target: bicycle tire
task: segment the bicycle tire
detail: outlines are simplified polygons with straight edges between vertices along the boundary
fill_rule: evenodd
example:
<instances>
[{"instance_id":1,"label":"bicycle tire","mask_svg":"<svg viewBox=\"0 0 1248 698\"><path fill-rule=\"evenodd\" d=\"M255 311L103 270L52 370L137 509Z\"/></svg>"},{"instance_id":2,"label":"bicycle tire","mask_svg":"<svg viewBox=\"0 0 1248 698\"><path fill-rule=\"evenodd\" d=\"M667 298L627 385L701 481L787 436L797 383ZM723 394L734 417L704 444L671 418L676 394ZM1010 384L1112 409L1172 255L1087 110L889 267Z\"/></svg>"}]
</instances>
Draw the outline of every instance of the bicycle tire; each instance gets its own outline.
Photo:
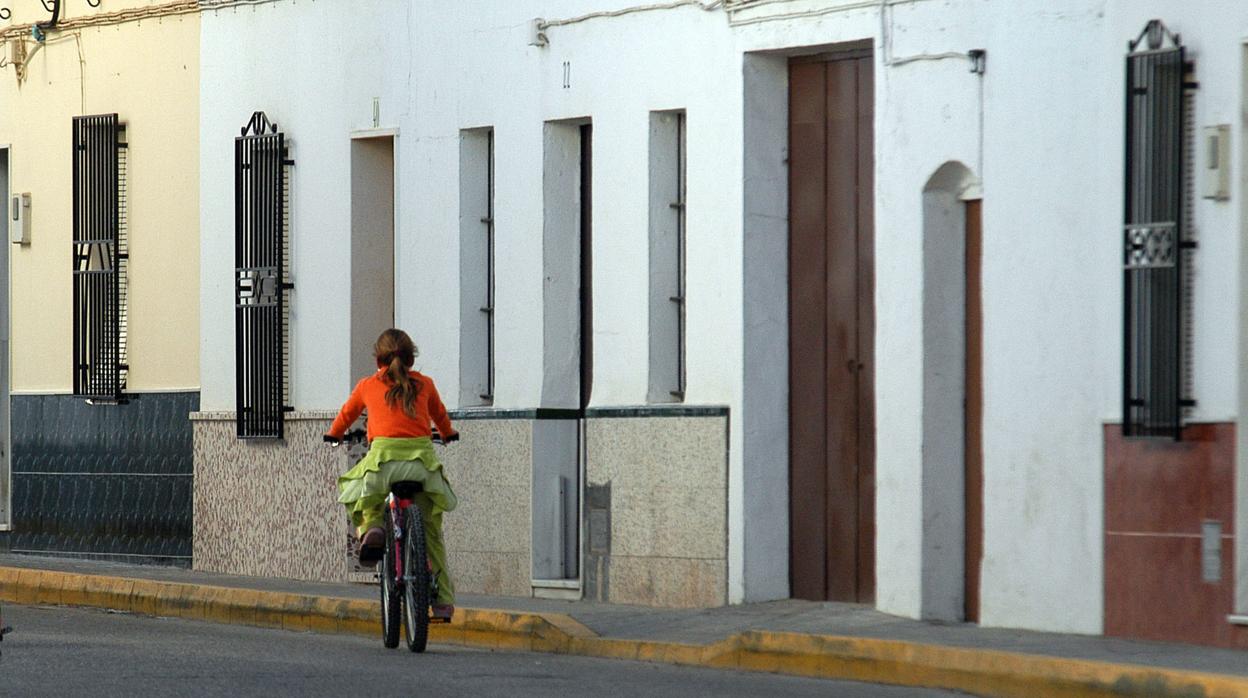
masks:
<instances>
[{"instance_id":1,"label":"bicycle tire","mask_svg":"<svg viewBox=\"0 0 1248 698\"><path fill-rule=\"evenodd\" d=\"M386 512L386 541L380 570L381 616L382 636L384 647L392 649L397 648L399 643L401 608L401 597L395 572L395 547L394 528L389 512Z\"/></svg>"},{"instance_id":2,"label":"bicycle tire","mask_svg":"<svg viewBox=\"0 0 1248 698\"><path fill-rule=\"evenodd\" d=\"M430 594L430 570L427 559L425 530L420 509L415 503L405 511L404 572L405 641L410 651L419 653L425 651L428 637Z\"/></svg>"}]
</instances>

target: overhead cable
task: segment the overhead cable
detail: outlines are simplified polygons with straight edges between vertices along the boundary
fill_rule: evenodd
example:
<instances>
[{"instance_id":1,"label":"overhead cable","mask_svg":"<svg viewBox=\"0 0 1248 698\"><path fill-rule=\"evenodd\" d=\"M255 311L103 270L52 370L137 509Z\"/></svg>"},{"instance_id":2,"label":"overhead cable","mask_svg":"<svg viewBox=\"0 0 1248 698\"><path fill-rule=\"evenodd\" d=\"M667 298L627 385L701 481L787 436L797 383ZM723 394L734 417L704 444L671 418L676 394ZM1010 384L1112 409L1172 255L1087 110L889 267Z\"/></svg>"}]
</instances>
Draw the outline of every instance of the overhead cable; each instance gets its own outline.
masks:
<instances>
[{"instance_id":1,"label":"overhead cable","mask_svg":"<svg viewBox=\"0 0 1248 698\"><path fill-rule=\"evenodd\" d=\"M594 19L616 17L643 12L675 9L683 7L694 7L708 11L718 9L723 6L725 0L715 0L711 2L705 2L701 0L673 0L669 2L648 4L623 8L615 10L593 12L565 19L545 20L538 22L538 28L542 30L553 27L564 26L583 22Z\"/></svg>"},{"instance_id":2,"label":"overhead cable","mask_svg":"<svg viewBox=\"0 0 1248 698\"><path fill-rule=\"evenodd\" d=\"M162 4L130 8L109 12L89 14L60 20L56 26L55 30L70 30L113 25L131 22L177 16L241 6L250 6L281 2L289 0L173 0ZM36 23L10 26L0 32L0 40L29 36Z\"/></svg>"}]
</instances>

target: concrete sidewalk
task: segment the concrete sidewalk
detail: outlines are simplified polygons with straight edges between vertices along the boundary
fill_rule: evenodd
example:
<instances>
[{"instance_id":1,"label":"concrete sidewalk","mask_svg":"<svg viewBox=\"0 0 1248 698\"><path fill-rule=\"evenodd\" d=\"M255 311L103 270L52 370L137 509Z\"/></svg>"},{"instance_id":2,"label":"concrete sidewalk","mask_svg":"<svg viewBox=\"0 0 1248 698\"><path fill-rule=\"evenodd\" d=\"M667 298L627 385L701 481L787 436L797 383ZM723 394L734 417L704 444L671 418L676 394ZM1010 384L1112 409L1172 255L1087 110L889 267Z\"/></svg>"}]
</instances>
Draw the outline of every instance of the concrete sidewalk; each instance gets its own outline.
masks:
<instances>
[{"instance_id":1,"label":"concrete sidewalk","mask_svg":"<svg viewBox=\"0 0 1248 698\"><path fill-rule=\"evenodd\" d=\"M855 605L786 601L703 610L667 610L588 603L461 595L455 623L431 628L433 641L493 648L558 652L959 690L986 696L1248 696L1248 652L1094 637L979 628L971 625L939 625L898 618ZM105 607L129 612L325 632L378 633L376 586L325 584L204 573L177 569L69 559L0 555L0 599L16 603Z\"/></svg>"}]
</instances>

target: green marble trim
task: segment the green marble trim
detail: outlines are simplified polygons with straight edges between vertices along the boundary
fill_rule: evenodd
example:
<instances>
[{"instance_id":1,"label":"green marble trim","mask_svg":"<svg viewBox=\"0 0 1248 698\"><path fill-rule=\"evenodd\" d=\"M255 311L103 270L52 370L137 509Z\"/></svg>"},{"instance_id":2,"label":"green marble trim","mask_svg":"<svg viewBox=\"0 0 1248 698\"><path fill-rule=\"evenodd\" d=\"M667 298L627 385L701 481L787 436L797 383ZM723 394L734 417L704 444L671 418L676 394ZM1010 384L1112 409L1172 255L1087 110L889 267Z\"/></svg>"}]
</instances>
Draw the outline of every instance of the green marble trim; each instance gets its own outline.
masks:
<instances>
[{"instance_id":1,"label":"green marble trim","mask_svg":"<svg viewBox=\"0 0 1248 698\"><path fill-rule=\"evenodd\" d=\"M523 420L625 418L706 417L726 417L729 413L729 406L669 404L661 405L598 407L581 410L570 408L472 408L449 410L452 420ZM326 410L310 410L286 413L286 421L309 420L333 420L338 412ZM234 421L236 417L234 411L203 411L189 413L190 421Z\"/></svg>"},{"instance_id":2,"label":"green marble trim","mask_svg":"<svg viewBox=\"0 0 1248 698\"><path fill-rule=\"evenodd\" d=\"M526 420L598 418L625 418L704 417L726 417L729 413L728 406L700 405L655 405L608 407L597 407L584 410L553 408L471 408L448 411L453 420L500 420L521 419Z\"/></svg>"},{"instance_id":3,"label":"green marble trim","mask_svg":"<svg viewBox=\"0 0 1248 698\"><path fill-rule=\"evenodd\" d=\"M285 421L312 420L333 420L337 415L337 411L323 410L309 410L303 411L289 412L285 414ZM198 411L189 414L189 420L194 421L227 421L232 422L236 420L236 413L232 411Z\"/></svg>"},{"instance_id":4,"label":"green marble trim","mask_svg":"<svg viewBox=\"0 0 1248 698\"><path fill-rule=\"evenodd\" d=\"M585 417L590 419L601 418L650 418L727 417L729 413L729 406L703 405L684 405L680 404L660 405L655 405L589 408L585 412Z\"/></svg>"},{"instance_id":5,"label":"green marble trim","mask_svg":"<svg viewBox=\"0 0 1248 698\"><path fill-rule=\"evenodd\" d=\"M464 408L466 409L450 410L449 414L453 420L508 420L579 419L582 411L576 409L546 408Z\"/></svg>"}]
</instances>

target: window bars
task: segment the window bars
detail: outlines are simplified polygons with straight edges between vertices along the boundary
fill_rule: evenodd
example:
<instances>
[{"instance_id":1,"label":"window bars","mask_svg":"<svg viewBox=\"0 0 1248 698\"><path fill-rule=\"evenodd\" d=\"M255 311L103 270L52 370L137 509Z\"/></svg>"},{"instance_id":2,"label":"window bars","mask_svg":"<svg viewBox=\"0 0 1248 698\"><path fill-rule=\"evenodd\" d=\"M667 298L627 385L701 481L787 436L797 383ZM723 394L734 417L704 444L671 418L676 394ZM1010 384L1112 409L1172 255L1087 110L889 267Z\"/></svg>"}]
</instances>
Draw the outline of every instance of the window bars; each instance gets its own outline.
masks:
<instances>
[{"instance_id":1,"label":"window bars","mask_svg":"<svg viewBox=\"0 0 1248 698\"><path fill-rule=\"evenodd\" d=\"M1179 36L1168 31L1159 20L1151 20L1139 37L1129 43L1126 67L1125 219L1124 234L1124 338L1123 435L1181 438L1183 409L1195 404L1183 396L1183 273L1184 251L1195 246L1185 239L1184 188L1185 91L1196 86L1187 80L1189 68Z\"/></svg>"},{"instance_id":2,"label":"window bars","mask_svg":"<svg viewBox=\"0 0 1248 698\"><path fill-rule=\"evenodd\" d=\"M127 334L127 282L128 258L126 207L126 145L123 139L124 129L115 114L74 117L73 122L73 270L73 391L75 396L102 402L122 402L128 369L126 354Z\"/></svg>"},{"instance_id":3,"label":"window bars","mask_svg":"<svg viewBox=\"0 0 1248 698\"><path fill-rule=\"evenodd\" d=\"M485 315L487 340L486 345L486 389L478 396L487 404L493 404L494 395L495 351L495 219L494 202L495 180L494 147L494 130L490 129L487 135L487 205L486 214L481 220L486 232L486 275L487 283L485 305L479 310Z\"/></svg>"},{"instance_id":4,"label":"window bars","mask_svg":"<svg viewBox=\"0 0 1248 698\"><path fill-rule=\"evenodd\" d=\"M686 304L687 289L686 180L686 116L684 111L655 111L650 113L649 214L649 370L647 401L655 403L679 402L684 400L686 387Z\"/></svg>"},{"instance_id":5,"label":"window bars","mask_svg":"<svg viewBox=\"0 0 1248 698\"><path fill-rule=\"evenodd\" d=\"M237 431L239 439L284 437L284 413L291 410L287 405L289 304L286 292L294 287L288 280L288 167L295 163L287 157L288 151L284 136L263 112L255 112L235 142L235 333Z\"/></svg>"},{"instance_id":6,"label":"window bars","mask_svg":"<svg viewBox=\"0 0 1248 698\"><path fill-rule=\"evenodd\" d=\"M687 159L686 132L686 114L680 111L676 114L677 158L677 184L675 200L669 206L677 213L677 257L676 261L677 273L677 294L668 299L677 306L678 324L676 341L677 349L677 372L674 389L670 393L676 399L683 400L685 396L687 371L687 305L686 301L687 285L687 244L686 221Z\"/></svg>"}]
</instances>

